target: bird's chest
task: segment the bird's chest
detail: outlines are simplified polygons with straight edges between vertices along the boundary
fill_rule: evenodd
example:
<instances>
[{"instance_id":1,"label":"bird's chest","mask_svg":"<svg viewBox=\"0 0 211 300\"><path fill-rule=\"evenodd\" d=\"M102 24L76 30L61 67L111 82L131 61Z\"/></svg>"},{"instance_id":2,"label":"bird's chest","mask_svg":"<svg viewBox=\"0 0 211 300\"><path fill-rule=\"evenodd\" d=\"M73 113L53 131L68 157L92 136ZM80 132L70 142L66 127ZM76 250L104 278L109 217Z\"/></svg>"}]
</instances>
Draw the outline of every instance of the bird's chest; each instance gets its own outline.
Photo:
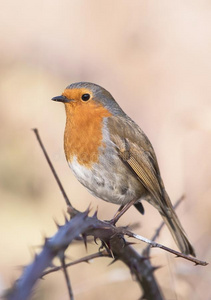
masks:
<instances>
[{"instance_id":1,"label":"bird's chest","mask_svg":"<svg viewBox=\"0 0 211 300\"><path fill-rule=\"evenodd\" d=\"M80 110L80 113L76 113L72 114L70 118L67 119L65 130L64 139L64 148L67 161L70 163L72 162L74 157L76 157L77 161L80 165L90 169L93 164L99 161L100 148L102 149L106 147L104 140L103 133L105 125L105 121L110 114L108 111L105 111L99 107L99 111L93 113L92 111L86 111Z\"/></svg>"},{"instance_id":2,"label":"bird's chest","mask_svg":"<svg viewBox=\"0 0 211 300\"><path fill-rule=\"evenodd\" d=\"M108 152L108 148L111 148L111 144L106 124L107 122L106 117L99 122L99 120L93 119L92 122L80 122L80 127L77 123L66 125L64 141L64 146L66 158L71 168L77 177L80 181L84 179L89 180L88 176L91 177L95 174L96 166L99 166L101 169L102 159L106 156L106 152Z\"/></svg>"},{"instance_id":3,"label":"bird's chest","mask_svg":"<svg viewBox=\"0 0 211 300\"><path fill-rule=\"evenodd\" d=\"M102 126L99 131L94 125L91 130L76 132L70 135L70 139L66 146L71 147L70 152L65 151L69 165L77 179L96 196L106 199L105 194L110 192L109 191L112 187L112 185L115 181L114 175L111 171L111 168L114 168L114 162L117 155L115 148L110 140L109 133L107 129L106 123L106 119L102 122Z\"/></svg>"}]
</instances>

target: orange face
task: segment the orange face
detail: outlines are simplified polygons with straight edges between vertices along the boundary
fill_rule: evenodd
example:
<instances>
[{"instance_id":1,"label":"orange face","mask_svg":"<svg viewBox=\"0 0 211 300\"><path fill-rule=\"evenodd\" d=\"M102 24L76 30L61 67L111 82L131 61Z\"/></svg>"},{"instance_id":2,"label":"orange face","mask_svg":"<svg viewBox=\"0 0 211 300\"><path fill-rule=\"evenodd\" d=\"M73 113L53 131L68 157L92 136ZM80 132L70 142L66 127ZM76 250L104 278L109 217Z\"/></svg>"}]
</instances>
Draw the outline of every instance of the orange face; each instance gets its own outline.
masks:
<instances>
[{"instance_id":1,"label":"orange face","mask_svg":"<svg viewBox=\"0 0 211 300\"><path fill-rule=\"evenodd\" d=\"M84 88L76 89L65 89L62 95L70 102L65 101L66 118L67 118L66 123L64 142L65 153L67 160L71 162L74 156L76 157L78 162L83 165L90 168L92 164L98 161L99 147L103 146L102 140L103 138L102 130L103 124L103 118L111 116L111 113L99 102L92 98L94 97L91 90Z\"/></svg>"},{"instance_id":2,"label":"orange face","mask_svg":"<svg viewBox=\"0 0 211 300\"><path fill-rule=\"evenodd\" d=\"M91 90L84 88L75 88L73 89L65 89L63 93L61 94L64 96L68 99L73 100L75 102L84 102L92 100L93 95ZM89 95L89 99L84 101L83 99L83 95Z\"/></svg>"}]
</instances>

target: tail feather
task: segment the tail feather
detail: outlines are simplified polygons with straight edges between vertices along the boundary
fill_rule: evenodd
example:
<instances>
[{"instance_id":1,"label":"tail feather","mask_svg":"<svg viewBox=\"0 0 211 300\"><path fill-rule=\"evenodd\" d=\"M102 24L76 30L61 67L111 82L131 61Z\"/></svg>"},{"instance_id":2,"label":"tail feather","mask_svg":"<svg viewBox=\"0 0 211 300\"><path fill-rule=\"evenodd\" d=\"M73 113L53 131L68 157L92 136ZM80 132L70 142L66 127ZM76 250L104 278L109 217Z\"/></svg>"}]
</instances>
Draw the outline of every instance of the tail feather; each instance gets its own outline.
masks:
<instances>
[{"instance_id":1,"label":"tail feather","mask_svg":"<svg viewBox=\"0 0 211 300\"><path fill-rule=\"evenodd\" d=\"M165 223L169 229L177 245L182 253L189 255L196 256L195 253L194 249L190 243L184 230L173 208L169 198L167 194L166 193L165 198L165 199L167 203L167 207L163 208L159 207L159 211Z\"/></svg>"},{"instance_id":2,"label":"tail feather","mask_svg":"<svg viewBox=\"0 0 211 300\"><path fill-rule=\"evenodd\" d=\"M165 223L169 229L175 241L181 252L188 255L189 254L193 256L196 256L193 248L189 241L183 228L182 227L180 222L175 212L171 212L171 216L170 216L166 214L164 216L163 211L161 214Z\"/></svg>"}]
</instances>

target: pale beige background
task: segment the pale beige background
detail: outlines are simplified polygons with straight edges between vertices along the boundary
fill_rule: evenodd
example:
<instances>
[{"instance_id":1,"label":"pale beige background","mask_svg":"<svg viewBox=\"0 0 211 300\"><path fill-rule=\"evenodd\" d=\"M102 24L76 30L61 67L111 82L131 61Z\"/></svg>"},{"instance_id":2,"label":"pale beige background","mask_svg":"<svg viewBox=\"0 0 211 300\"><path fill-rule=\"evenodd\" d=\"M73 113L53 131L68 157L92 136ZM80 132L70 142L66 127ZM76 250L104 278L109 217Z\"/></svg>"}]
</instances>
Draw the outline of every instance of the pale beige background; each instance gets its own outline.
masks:
<instances>
[{"instance_id":1,"label":"pale beige background","mask_svg":"<svg viewBox=\"0 0 211 300\"><path fill-rule=\"evenodd\" d=\"M52 218L62 222L65 204L33 134L31 128L38 128L51 158L72 201L77 208L83 210L91 203L93 210L98 206L101 219L110 219L118 207L93 198L76 180L67 167L63 152L63 133L65 118L63 106L49 100L59 94L70 83L80 81L90 81L101 85L109 90L127 113L143 128L152 142L156 151L165 184L173 203L185 192L187 198L178 210L178 214L195 248L199 258L210 261L211 255L211 158L211 19L211 1L181 1L163 0L159 1L139 0L109 0L103 1L95 0L7 1L0 1L0 66L1 70L0 93L0 141L1 145L0 166L0 285L1 291L10 286L11 282L19 276L21 271L19 267L29 263L32 259L34 251L38 251L44 235L52 235L57 231ZM138 299L140 293L128 270L120 262L108 267L109 259L99 259L88 265L78 265L69 270L76 299ZM210 284L211 268L194 267L191 263L173 257L159 250L151 250L152 263L163 267L155 273L167 299L187 300L211 299ZM140 228L137 232L150 238L161 220L157 212L149 205L145 204L146 212L144 218L132 208L119 224L140 222ZM55 275L49 275L46 280L39 283L39 287L34 295L34 299L68 299L62 272ZM84 247L73 246L69 252L69 258L73 260L85 255ZM158 241L176 248L166 228ZM97 246L89 246L89 253L97 251ZM136 247L139 252L144 245L139 244Z\"/></svg>"}]
</instances>

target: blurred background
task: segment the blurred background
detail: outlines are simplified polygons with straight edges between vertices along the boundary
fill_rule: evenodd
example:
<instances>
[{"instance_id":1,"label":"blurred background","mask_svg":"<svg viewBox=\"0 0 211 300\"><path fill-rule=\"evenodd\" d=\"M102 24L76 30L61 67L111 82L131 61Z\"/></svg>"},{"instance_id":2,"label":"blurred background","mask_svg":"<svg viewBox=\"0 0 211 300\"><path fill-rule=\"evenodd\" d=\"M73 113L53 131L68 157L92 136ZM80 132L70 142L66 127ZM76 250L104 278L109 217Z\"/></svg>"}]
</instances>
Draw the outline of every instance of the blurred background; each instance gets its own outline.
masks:
<instances>
[{"instance_id":1,"label":"blurred background","mask_svg":"<svg viewBox=\"0 0 211 300\"><path fill-rule=\"evenodd\" d=\"M35 253L43 242L43 237L52 235L57 231L53 219L62 224L64 220L63 213L66 209L65 203L31 129L37 128L63 184L72 202L77 209L85 210L91 202L92 212L98 207L100 219L110 219L118 207L96 199L74 178L66 163L63 151L63 134L65 123L64 106L49 100L54 96L59 95L68 84L79 81L88 81L96 83L109 90L120 105L141 127L149 137L155 149L167 190L173 203L184 193L187 197L176 211L196 251L198 258L210 262L211 256L210 240L211 232L211 95L211 1L181 1L163 0L159 1L121 0L83 0L9 1L1 0L0 5L0 118L1 122L0 133L1 154L0 161L0 287L1 294L21 274L22 266L31 262ZM90 265L83 264L72 267L69 271L76 300L85 299L138 299L140 292L138 285L132 280L130 273L122 263L118 262L109 267L109 259L104 258L93 261ZM155 274L166 298L170 300L201 299L211 299L210 283L211 267L196 267L189 262L174 257L160 250L152 249L151 254L153 265L163 266ZM150 239L162 220L153 207L144 202L146 215L142 216L132 207L118 224L123 225L139 222L140 225L136 232ZM69 299L62 272L56 272L39 283L32 299ZM86 254L84 246L74 244L68 252L69 259L74 260ZM166 227L159 238L159 242L177 249ZM93 244L88 246L88 253L96 252L99 247ZM140 252L145 245L137 242L136 249Z\"/></svg>"}]
</instances>

